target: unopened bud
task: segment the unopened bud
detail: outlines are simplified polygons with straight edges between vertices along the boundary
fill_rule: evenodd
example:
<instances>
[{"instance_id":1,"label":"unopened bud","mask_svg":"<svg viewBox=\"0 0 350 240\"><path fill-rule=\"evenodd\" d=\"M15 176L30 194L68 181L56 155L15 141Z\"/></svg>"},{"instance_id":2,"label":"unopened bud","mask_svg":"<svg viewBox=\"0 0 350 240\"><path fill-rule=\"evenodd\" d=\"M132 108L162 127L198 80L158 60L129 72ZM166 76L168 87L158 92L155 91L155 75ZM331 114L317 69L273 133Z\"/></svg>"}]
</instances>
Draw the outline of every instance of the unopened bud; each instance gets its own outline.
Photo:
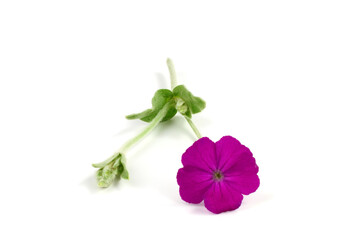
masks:
<instances>
[{"instance_id":1,"label":"unopened bud","mask_svg":"<svg viewBox=\"0 0 350 240\"><path fill-rule=\"evenodd\" d=\"M177 98L176 101L176 109L179 113L184 114L187 112L188 108L185 102L185 100L184 102L181 98Z\"/></svg>"}]
</instances>

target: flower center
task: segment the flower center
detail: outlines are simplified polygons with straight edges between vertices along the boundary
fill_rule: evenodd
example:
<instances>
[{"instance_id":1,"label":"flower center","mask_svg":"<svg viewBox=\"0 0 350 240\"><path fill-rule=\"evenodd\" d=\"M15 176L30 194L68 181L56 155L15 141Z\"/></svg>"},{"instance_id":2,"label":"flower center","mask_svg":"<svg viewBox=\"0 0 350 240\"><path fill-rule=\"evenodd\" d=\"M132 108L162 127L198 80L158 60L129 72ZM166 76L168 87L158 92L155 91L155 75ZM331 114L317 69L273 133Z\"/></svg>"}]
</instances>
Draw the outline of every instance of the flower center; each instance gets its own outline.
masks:
<instances>
[{"instance_id":1,"label":"flower center","mask_svg":"<svg viewBox=\"0 0 350 240\"><path fill-rule=\"evenodd\" d=\"M221 171L218 170L214 172L213 175L213 179L216 181L221 181L223 178L224 177Z\"/></svg>"}]
</instances>

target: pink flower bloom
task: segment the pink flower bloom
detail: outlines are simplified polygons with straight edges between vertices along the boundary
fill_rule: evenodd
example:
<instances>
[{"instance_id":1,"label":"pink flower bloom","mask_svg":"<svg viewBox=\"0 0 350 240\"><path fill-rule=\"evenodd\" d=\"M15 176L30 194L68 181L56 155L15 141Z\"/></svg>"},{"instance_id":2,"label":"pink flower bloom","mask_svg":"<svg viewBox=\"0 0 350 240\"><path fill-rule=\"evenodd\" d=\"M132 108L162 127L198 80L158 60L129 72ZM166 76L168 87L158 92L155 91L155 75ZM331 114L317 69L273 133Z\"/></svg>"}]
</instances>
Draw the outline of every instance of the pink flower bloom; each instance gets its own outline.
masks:
<instances>
[{"instance_id":1,"label":"pink flower bloom","mask_svg":"<svg viewBox=\"0 0 350 240\"><path fill-rule=\"evenodd\" d=\"M198 140L190 147L186 151L182 156L182 163L184 167L180 169L177 174L177 181L180 187L180 195L183 200L189 203L194 203L198 204L204 200L205 207L210 211L217 214L223 212L237 209L241 204L243 198L242 194L247 195L256 191L259 186L260 182L257 174L259 169L251 152L248 148L243 145L236 139L230 136L225 136L215 143L208 138L204 137Z\"/></svg>"}]
</instances>

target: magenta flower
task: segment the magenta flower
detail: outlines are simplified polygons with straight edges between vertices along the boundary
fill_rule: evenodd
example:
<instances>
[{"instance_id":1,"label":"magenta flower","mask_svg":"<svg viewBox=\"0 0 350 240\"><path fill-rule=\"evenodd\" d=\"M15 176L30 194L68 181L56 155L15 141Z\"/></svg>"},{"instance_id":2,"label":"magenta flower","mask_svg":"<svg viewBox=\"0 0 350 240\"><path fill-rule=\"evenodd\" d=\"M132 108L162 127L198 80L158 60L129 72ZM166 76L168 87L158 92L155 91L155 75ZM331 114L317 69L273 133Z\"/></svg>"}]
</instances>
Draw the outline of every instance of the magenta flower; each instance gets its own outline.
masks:
<instances>
[{"instance_id":1,"label":"magenta flower","mask_svg":"<svg viewBox=\"0 0 350 240\"><path fill-rule=\"evenodd\" d=\"M251 152L248 148L243 145L236 139L230 136L225 136L215 143L206 137L200 138L190 147L186 151L182 156L182 163L184 167L180 169L177 174L177 181L180 187L180 195L183 200L189 203L194 203L198 204L204 200L205 207L210 211L217 214L223 212L237 209L241 204L243 198L242 194L247 195L256 191L259 186L260 182L257 174L259 169Z\"/></svg>"}]
</instances>

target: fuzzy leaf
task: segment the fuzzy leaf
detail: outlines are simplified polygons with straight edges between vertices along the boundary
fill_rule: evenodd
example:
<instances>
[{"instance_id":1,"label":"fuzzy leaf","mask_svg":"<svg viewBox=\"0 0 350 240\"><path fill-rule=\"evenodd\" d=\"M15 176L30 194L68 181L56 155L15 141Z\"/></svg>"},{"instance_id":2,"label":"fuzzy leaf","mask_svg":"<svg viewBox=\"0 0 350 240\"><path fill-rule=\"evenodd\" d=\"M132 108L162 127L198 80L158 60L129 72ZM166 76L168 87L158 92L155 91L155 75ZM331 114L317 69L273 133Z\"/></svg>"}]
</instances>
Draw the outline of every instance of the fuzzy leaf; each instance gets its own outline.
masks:
<instances>
[{"instance_id":1,"label":"fuzzy leaf","mask_svg":"<svg viewBox=\"0 0 350 240\"><path fill-rule=\"evenodd\" d=\"M195 97L190 91L188 91L184 85L179 85L173 89L173 93L175 97L179 97L180 98L185 102L189 109L183 114L191 119L192 114L195 114L201 112L206 106L206 102L199 97Z\"/></svg>"},{"instance_id":2,"label":"fuzzy leaf","mask_svg":"<svg viewBox=\"0 0 350 240\"><path fill-rule=\"evenodd\" d=\"M162 108L163 108L166 103L172 100L173 96L173 94L170 90L166 89L159 89L155 94L153 98L152 99L152 109L148 109L142 112L137 114L132 114L125 117L128 119L139 119L146 122L151 122ZM175 107L171 107L168 111L166 115L162 120L162 122L166 121L170 119L175 115L177 111Z\"/></svg>"},{"instance_id":3,"label":"fuzzy leaf","mask_svg":"<svg viewBox=\"0 0 350 240\"><path fill-rule=\"evenodd\" d=\"M140 113L136 114L131 114L125 117L129 120L138 119L143 118L147 116L151 113L152 113L152 109L148 109Z\"/></svg>"},{"instance_id":4,"label":"fuzzy leaf","mask_svg":"<svg viewBox=\"0 0 350 240\"><path fill-rule=\"evenodd\" d=\"M120 159L120 154L118 153L116 153L114 154L110 157L104 161L99 163L93 164L92 165L93 167L98 168L102 168L109 164L111 162L115 160L117 161L119 157Z\"/></svg>"},{"instance_id":5,"label":"fuzzy leaf","mask_svg":"<svg viewBox=\"0 0 350 240\"><path fill-rule=\"evenodd\" d=\"M120 164L118 168L118 174L119 174L121 178L126 179L128 180L129 178L129 174L126 167L126 161L124 156L122 156Z\"/></svg>"}]
</instances>

